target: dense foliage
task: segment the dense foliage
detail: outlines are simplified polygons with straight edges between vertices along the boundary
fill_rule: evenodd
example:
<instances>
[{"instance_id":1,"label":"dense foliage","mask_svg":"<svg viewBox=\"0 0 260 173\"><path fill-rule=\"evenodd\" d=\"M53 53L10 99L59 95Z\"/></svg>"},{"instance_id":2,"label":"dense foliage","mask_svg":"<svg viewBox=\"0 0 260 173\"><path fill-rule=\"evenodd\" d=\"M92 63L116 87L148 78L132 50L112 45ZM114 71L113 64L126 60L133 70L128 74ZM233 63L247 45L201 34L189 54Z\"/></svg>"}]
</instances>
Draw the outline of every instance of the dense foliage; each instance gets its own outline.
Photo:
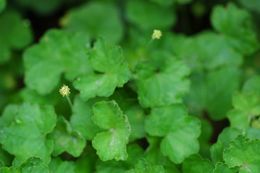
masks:
<instances>
[{"instance_id":1,"label":"dense foliage","mask_svg":"<svg viewBox=\"0 0 260 173\"><path fill-rule=\"evenodd\" d=\"M0 156L0 173L182 173L260 173L260 35L260 0L219 1L187 0L65 0L0 0Z\"/></svg>"}]
</instances>

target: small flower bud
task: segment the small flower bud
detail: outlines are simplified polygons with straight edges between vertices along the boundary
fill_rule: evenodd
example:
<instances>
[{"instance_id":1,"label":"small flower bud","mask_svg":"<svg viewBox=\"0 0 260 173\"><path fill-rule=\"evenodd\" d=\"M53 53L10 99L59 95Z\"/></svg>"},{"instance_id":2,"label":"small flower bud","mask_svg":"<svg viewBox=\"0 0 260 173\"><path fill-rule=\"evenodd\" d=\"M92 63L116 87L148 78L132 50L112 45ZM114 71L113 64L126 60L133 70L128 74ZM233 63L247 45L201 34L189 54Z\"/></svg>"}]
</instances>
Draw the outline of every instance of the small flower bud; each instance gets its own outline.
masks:
<instances>
[{"instance_id":1,"label":"small flower bud","mask_svg":"<svg viewBox=\"0 0 260 173\"><path fill-rule=\"evenodd\" d=\"M67 85L63 85L60 89L59 92L63 97L66 96L68 96L70 93L70 89Z\"/></svg>"},{"instance_id":2,"label":"small flower bud","mask_svg":"<svg viewBox=\"0 0 260 173\"><path fill-rule=\"evenodd\" d=\"M153 30L152 38L153 40L156 39L160 39L162 35L162 32L160 30L154 29L156 30Z\"/></svg>"}]
</instances>

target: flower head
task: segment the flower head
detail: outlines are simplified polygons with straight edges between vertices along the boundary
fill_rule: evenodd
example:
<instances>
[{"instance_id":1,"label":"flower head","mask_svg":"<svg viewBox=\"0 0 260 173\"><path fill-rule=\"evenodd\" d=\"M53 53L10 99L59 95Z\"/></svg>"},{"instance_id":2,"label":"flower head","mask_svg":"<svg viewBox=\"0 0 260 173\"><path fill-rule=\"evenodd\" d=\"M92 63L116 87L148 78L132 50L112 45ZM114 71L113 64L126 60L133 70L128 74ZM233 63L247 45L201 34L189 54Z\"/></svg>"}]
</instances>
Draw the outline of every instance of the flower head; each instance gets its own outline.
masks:
<instances>
[{"instance_id":1,"label":"flower head","mask_svg":"<svg viewBox=\"0 0 260 173\"><path fill-rule=\"evenodd\" d=\"M70 93L70 89L67 85L63 85L60 89L59 92L63 97L66 96L68 96Z\"/></svg>"},{"instance_id":2,"label":"flower head","mask_svg":"<svg viewBox=\"0 0 260 173\"><path fill-rule=\"evenodd\" d=\"M153 41L155 39L160 39L162 35L162 34L161 30L154 29L153 32L152 37Z\"/></svg>"}]
</instances>

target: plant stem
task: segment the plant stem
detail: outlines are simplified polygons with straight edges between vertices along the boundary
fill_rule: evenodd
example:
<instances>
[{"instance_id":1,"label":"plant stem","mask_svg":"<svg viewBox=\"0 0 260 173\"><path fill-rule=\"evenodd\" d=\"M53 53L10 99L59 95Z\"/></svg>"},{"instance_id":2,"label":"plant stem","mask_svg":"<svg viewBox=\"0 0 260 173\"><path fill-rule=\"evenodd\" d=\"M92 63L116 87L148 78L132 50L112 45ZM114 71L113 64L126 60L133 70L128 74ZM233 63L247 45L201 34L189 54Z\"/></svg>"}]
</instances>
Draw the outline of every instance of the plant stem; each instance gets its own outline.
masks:
<instances>
[{"instance_id":1,"label":"plant stem","mask_svg":"<svg viewBox=\"0 0 260 173\"><path fill-rule=\"evenodd\" d=\"M67 94L66 98L68 102L71 109L71 111L73 106L70 98Z\"/></svg>"}]
</instances>

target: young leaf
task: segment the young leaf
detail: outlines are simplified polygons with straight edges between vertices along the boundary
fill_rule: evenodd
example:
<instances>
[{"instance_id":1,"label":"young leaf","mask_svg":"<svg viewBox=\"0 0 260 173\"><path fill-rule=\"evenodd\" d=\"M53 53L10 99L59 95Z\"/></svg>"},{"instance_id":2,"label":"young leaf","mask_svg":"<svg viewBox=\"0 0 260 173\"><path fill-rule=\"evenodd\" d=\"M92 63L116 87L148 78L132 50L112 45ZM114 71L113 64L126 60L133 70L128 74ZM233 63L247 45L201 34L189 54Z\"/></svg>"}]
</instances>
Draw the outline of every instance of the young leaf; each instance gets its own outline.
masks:
<instances>
[{"instance_id":1,"label":"young leaf","mask_svg":"<svg viewBox=\"0 0 260 173\"><path fill-rule=\"evenodd\" d=\"M100 38L95 44L93 49L90 50L90 62L93 69L101 74L96 73L83 76L79 78L74 83L75 88L80 91L80 96L85 100L98 96L103 96L107 97L113 94L116 87L121 87L128 81L130 77L130 73L127 62L124 58L121 48L117 46L112 45Z\"/></svg>"},{"instance_id":2,"label":"young leaf","mask_svg":"<svg viewBox=\"0 0 260 173\"><path fill-rule=\"evenodd\" d=\"M130 133L131 131L129 122L126 115L124 115L115 101L101 101L94 104L93 109L93 115L92 119L96 125L105 130L97 134L94 138L92 142L93 146L97 151L97 153L101 160L104 161L115 159L116 160L126 160L127 158L126 146L128 142Z\"/></svg>"},{"instance_id":3,"label":"young leaf","mask_svg":"<svg viewBox=\"0 0 260 173\"><path fill-rule=\"evenodd\" d=\"M85 37L78 33L68 33L63 31L57 30L50 30L41 38L40 43L33 46L26 50L24 54L25 74L25 82L28 87L35 90L41 94L47 94L51 92L58 84L60 80L62 73L66 73L65 74L66 79L72 80L79 76L79 75L88 73L92 71L92 70L89 64L88 54L87 56L88 41Z\"/></svg>"},{"instance_id":4,"label":"young leaf","mask_svg":"<svg viewBox=\"0 0 260 173\"><path fill-rule=\"evenodd\" d=\"M19 165L23 163L28 159L32 157L36 157L41 159L44 163L48 163L50 160L50 155L53 149L53 141L47 138L46 135L50 133L54 129L56 122L56 115L52 106L41 106L34 104L25 103L21 105L9 105L5 110L0 120L1 131L0 132L0 142L4 149L15 156L15 164Z\"/></svg>"},{"instance_id":5,"label":"young leaf","mask_svg":"<svg viewBox=\"0 0 260 173\"><path fill-rule=\"evenodd\" d=\"M148 116L145 122L145 128L148 133L152 136L164 137L163 138L160 145L160 149L162 153L170 158L170 160L177 164L182 163L183 160L191 155L196 153L199 151L199 147L198 138L200 134L200 121L192 116L188 116L186 110L182 106L178 105L171 105L171 106L156 108L152 109L151 115Z\"/></svg>"}]
</instances>

